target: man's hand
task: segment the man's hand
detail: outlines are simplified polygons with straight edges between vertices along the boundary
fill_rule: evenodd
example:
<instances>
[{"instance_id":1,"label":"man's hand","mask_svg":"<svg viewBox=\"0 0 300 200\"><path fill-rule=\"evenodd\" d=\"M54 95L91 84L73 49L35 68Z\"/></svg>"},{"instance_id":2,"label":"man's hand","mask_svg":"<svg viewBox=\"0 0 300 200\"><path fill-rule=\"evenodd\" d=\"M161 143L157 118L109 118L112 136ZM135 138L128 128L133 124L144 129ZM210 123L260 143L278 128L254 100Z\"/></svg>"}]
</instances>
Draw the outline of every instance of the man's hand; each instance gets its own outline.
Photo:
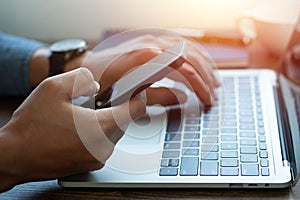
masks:
<instances>
[{"instance_id":1,"label":"man's hand","mask_svg":"<svg viewBox=\"0 0 300 200\"><path fill-rule=\"evenodd\" d=\"M162 50L167 49L183 38L178 37L166 38L157 37L150 35L144 35L124 42L116 46L99 51L89 52L84 55L86 59L80 58L67 64L67 70L79 65L85 66L91 70L96 80L99 80L102 92L129 71L143 64L155 56L159 54ZM204 54L200 46L191 40L187 40L188 46L187 62L183 64L183 66L169 75L168 78L185 83L199 98L205 105L210 106L213 104L216 97L214 90L217 87L221 85L214 73L214 66ZM166 88L160 87L162 88L148 88L147 90L148 104L155 104L168 105L185 102L186 98L184 93L175 89ZM81 61L80 65L75 62Z\"/></svg>"},{"instance_id":2,"label":"man's hand","mask_svg":"<svg viewBox=\"0 0 300 200\"><path fill-rule=\"evenodd\" d=\"M0 190L2 191L10 188L19 183L37 180L43 180L57 178L98 169L102 168L106 160L111 154L117 141L121 138L129 122L143 115L146 109L146 102L143 93L139 94L131 99L130 101L119 106L101 110L94 110L73 105L71 101L73 98L84 95L89 96L95 94L99 89L99 84L95 82L93 76L89 70L85 68L81 68L56 76L47 79L40 84L14 113L12 118L6 126L0 129Z\"/></svg>"}]
</instances>

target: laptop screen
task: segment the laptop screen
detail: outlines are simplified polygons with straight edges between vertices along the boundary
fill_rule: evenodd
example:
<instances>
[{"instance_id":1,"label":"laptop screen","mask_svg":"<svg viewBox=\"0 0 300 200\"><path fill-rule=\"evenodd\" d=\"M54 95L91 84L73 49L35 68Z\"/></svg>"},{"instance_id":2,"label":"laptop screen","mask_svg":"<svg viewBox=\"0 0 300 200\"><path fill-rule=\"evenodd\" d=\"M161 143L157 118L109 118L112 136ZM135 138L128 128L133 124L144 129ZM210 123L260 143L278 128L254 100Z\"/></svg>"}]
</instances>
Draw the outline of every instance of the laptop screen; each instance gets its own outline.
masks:
<instances>
[{"instance_id":1,"label":"laptop screen","mask_svg":"<svg viewBox=\"0 0 300 200\"><path fill-rule=\"evenodd\" d=\"M300 16L297 23L296 23L294 31L290 39L287 49L284 54L282 60L281 64L279 67L280 72L282 73L289 79L297 84L300 84Z\"/></svg>"},{"instance_id":2,"label":"laptop screen","mask_svg":"<svg viewBox=\"0 0 300 200\"><path fill-rule=\"evenodd\" d=\"M293 177L296 181L298 179L300 172L300 111L300 15L297 23L296 23L294 31L290 39L289 43L285 52L282 58L281 63L278 68L279 74L280 92L282 96L282 102L280 102L280 106L284 105L284 109L279 110L281 115L283 135L287 145L286 149L288 153L287 158L290 162L292 170Z\"/></svg>"}]
</instances>

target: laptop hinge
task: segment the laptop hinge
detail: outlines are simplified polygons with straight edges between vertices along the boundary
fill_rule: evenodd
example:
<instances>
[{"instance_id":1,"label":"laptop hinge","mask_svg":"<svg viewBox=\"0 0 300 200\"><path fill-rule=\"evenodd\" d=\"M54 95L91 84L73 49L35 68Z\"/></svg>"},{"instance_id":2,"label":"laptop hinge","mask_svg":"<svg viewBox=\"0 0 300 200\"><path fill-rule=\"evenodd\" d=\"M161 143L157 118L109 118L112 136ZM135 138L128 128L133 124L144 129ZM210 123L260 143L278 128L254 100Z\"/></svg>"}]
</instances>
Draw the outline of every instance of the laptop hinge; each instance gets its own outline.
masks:
<instances>
[{"instance_id":1,"label":"laptop hinge","mask_svg":"<svg viewBox=\"0 0 300 200\"><path fill-rule=\"evenodd\" d=\"M296 168L294 150L292 139L291 132L288 121L289 121L286 108L284 102L280 84L277 84L277 86L274 86L273 91L274 89L275 104L277 116L278 126L280 139L282 156L283 164L283 166L289 166L291 170L291 174L292 182L294 182L296 173Z\"/></svg>"}]
</instances>

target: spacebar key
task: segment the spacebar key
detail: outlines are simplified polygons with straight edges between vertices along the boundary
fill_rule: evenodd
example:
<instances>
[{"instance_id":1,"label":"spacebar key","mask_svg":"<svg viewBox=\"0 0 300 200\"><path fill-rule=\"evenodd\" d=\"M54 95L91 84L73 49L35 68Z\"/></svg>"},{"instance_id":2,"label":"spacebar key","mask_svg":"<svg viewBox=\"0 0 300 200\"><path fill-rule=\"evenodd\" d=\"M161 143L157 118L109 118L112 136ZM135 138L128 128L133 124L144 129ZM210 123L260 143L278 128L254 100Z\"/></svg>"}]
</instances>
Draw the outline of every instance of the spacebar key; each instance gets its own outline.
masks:
<instances>
[{"instance_id":1,"label":"spacebar key","mask_svg":"<svg viewBox=\"0 0 300 200\"><path fill-rule=\"evenodd\" d=\"M182 157L181 160L180 175L183 176L196 176L198 173L199 158L195 157Z\"/></svg>"}]
</instances>

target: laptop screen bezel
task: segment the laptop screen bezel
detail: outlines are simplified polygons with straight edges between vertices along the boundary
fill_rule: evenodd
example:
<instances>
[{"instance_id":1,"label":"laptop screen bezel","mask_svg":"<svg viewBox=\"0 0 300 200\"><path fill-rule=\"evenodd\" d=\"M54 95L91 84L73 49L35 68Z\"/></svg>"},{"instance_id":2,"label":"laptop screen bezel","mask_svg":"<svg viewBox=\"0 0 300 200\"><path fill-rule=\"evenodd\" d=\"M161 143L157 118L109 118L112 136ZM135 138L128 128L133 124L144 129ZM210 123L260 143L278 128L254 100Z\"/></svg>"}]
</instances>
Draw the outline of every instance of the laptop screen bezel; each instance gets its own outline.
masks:
<instances>
[{"instance_id":1,"label":"laptop screen bezel","mask_svg":"<svg viewBox=\"0 0 300 200\"><path fill-rule=\"evenodd\" d=\"M280 94L283 101L279 106L283 106L285 108L282 111L287 113L281 113L280 115L285 117L280 118L281 123L284 123L283 128L284 135L286 144L286 152L288 155L288 160L291 168L292 178L292 184L295 185L300 177L300 133L299 118L297 118L296 107L295 108L296 101L291 92L292 89L297 91L297 87L300 95L300 79L293 77L288 71L291 66L287 64L286 57L294 46L300 44L300 14L297 22L295 25L294 30L291 36L288 44L286 49L283 54L279 63L276 69L278 78L278 86L280 90ZM300 71L300 66L296 66L299 67L299 73Z\"/></svg>"}]
</instances>

